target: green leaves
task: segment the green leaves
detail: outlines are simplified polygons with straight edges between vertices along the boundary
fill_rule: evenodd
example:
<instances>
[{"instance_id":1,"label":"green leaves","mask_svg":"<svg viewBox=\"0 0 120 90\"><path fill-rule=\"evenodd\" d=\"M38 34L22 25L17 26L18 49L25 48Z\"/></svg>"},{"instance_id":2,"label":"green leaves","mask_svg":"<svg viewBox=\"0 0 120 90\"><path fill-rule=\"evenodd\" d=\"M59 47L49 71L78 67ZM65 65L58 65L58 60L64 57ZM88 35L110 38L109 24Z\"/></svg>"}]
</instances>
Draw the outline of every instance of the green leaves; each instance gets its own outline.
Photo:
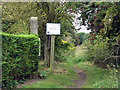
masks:
<instances>
[{"instance_id":1,"label":"green leaves","mask_svg":"<svg viewBox=\"0 0 120 90\"><path fill-rule=\"evenodd\" d=\"M38 60L39 48L39 43L38 36L36 35L17 35L2 33L3 39L2 37L3 44L2 42L3 46L2 53L3 56L2 69L3 87L6 87L11 88L16 85L16 80L18 80L17 82L23 78L20 77L24 76L27 76L28 75L34 71L36 71L38 67L37 68L38 64Z\"/></svg>"}]
</instances>

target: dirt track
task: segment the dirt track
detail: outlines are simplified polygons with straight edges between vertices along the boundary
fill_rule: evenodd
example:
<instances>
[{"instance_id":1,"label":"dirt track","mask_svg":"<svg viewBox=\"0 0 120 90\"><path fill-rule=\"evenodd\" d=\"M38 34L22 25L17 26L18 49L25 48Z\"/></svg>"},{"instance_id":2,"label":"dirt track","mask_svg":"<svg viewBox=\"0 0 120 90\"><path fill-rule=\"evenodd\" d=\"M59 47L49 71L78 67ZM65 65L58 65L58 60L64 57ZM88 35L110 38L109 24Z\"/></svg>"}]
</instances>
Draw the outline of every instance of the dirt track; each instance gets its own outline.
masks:
<instances>
[{"instance_id":1,"label":"dirt track","mask_svg":"<svg viewBox=\"0 0 120 90\"><path fill-rule=\"evenodd\" d=\"M73 80L74 83L75 81L76 86L74 87L69 86L71 87L67 87L69 88L79 88L83 85L86 80L87 76L84 72L79 70L79 69L76 68L76 64L73 69L77 74L77 80Z\"/></svg>"}]
</instances>

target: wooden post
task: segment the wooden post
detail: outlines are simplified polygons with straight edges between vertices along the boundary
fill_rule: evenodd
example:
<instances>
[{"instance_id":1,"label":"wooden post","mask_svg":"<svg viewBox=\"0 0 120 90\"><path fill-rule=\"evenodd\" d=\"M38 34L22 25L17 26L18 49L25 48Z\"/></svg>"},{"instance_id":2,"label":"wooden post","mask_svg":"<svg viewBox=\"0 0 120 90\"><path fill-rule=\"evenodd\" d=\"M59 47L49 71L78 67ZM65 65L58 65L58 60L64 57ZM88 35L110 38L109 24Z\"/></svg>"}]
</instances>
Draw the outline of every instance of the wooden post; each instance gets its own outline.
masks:
<instances>
[{"instance_id":1,"label":"wooden post","mask_svg":"<svg viewBox=\"0 0 120 90\"><path fill-rule=\"evenodd\" d=\"M47 35L51 35L51 46L50 59L50 73L52 74L54 70L53 71L54 67L54 55L55 41L55 35L60 35L60 23L48 23L46 24L47 26L46 33Z\"/></svg>"},{"instance_id":2,"label":"wooden post","mask_svg":"<svg viewBox=\"0 0 120 90\"><path fill-rule=\"evenodd\" d=\"M53 71L54 67L54 52L55 40L55 36L52 35L51 38L51 47L50 60L50 72L53 73L54 69Z\"/></svg>"}]
</instances>

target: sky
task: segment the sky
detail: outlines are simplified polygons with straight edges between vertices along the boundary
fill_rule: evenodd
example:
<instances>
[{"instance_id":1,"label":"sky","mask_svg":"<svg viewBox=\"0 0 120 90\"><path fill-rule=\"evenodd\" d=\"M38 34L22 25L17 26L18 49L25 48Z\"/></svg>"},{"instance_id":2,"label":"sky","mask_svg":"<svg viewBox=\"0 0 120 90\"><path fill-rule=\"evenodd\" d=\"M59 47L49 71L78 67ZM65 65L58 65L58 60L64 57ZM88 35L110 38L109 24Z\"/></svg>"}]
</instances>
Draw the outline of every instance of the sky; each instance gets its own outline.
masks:
<instances>
[{"instance_id":1,"label":"sky","mask_svg":"<svg viewBox=\"0 0 120 90\"><path fill-rule=\"evenodd\" d=\"M92 30L88 30L85 28L87 27L82 25L80 31L79 29L78 34L79 32L90 33L91 31ZM76 26L76 28L77 28L77 27Z\"/></svg>"},{"instance_id":2,"label":"sky","mask_svg":"<svg viewBox=\"0 0 120 90\"><path fill-rule=\"evenodd\" d=\"M87 33L91 32L91 30L87 30L87 28L86 30L87 26L81 25L82 20L81 18L81 20L77 19L77 18L81 16L81 14L75 14L75 16L73 24L75 27L75 29L81 28L80 29L77 33L82 32Z\"/></svg>"}]
</instances>

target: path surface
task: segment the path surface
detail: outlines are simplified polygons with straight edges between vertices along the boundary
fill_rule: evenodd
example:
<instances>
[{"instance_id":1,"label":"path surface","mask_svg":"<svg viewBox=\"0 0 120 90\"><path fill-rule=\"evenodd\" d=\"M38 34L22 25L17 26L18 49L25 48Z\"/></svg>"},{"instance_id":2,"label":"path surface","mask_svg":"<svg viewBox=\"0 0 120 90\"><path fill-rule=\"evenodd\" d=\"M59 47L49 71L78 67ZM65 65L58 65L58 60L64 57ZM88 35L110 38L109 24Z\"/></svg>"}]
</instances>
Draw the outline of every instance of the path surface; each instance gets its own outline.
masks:
<instances>
[{"instance_id":1,"label":"path surface","mask_svg":"<svg viewBox=\"0 0 120 90\"><path fill-rule=\"evenodd\" d=\"M41 79L38 77L34 79L28 79L28 80L23 83L25 84L20 84L19 88L20 88L25 85L30 85L40 81Z\"/></svg>"},{"instance_id":2,"label":"path surface","mask_svg":"<svg viewBox=\"0 0 120 90\"><path fill-rule=\"evenodd\" d=\"M79 88L83 85L86 80L87 76L84 72L85 71L80 71L80 69L76 68L76 66L75 64L73 68L72 68L77 74L77 80L73 80L74 84L75 82L75 87L70 86L67 88ZM38 82L42 79L36 78L34 79L30 79L24 82L24 84L20 85L19 88L20 88L25 85L30 85L36 82Z\"/></svg>"},{"instance_id":3,"label":"path surface","mask_svg":"<svg viewBox=\"0 0 120 90\"><path fill-rule=\"evenodd\" d=\"M77 76L77 80L73 80L74 84L75 82L75 87L71 86L67 86L68 88L79 88L85 83L87 76L84 71L81 71L78 67L77 69L76 64L73 65L75 66L71 68L76 72ZM36 78L34 79L30 79L26 81L24 81L26 82L19 87L26 85L30 85L36 82L38 82L42 79ZM76 57L81 53L84 51L80 48L78 47L77 46ZM65 86L65 87L66 87L66 86Z\"/></svg>"},{"instance_id":4,"label":"path surface","mask_svg":"<svg viewBox=\"0 0 120 90\"><path fill-rule=\"evenodd\" d=\"M77 80L73 80L74 83L75 81L76 86L74 87L70 87L70 86L67 88L79 88L83 85L86 80L87 76L83 71L80 71L77 67L76 69L76 65L75 64L73 69L77 74Z\"/></svg>"}]
</instances>

